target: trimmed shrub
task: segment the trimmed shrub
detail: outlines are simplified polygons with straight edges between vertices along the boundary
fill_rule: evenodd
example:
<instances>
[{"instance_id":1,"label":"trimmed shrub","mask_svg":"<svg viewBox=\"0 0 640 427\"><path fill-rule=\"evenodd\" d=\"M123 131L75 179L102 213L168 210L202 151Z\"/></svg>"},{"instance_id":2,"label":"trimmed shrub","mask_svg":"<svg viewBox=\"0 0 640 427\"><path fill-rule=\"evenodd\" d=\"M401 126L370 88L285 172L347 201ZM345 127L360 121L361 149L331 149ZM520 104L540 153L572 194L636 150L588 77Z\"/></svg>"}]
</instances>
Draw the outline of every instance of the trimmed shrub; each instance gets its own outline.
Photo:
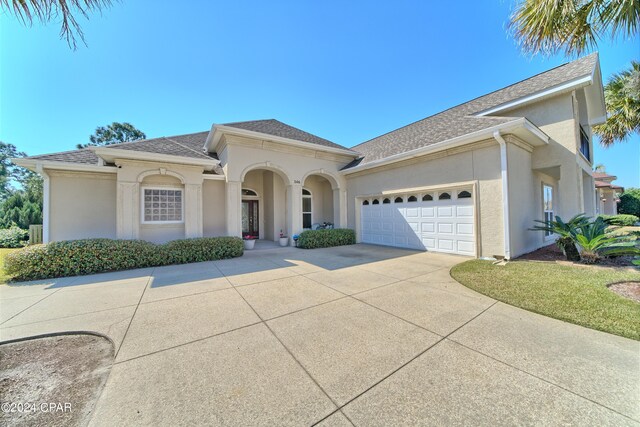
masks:
<instances>
[{"instance_id":1,"label":"trimmed shrub","mask_svg":"<svg viewBox=\"0 0 640 427\"><path fill-rule=\"evenodd\" d=\"M170 264L176 264L209 261L243 256L244 247L242 239L233 237L215 237L213 238L197 238L177 240L169 242L162 246L165 252Z\"/></svg>"},{"instance_id":2,"label":"trimmed shrub","mask_svg":"<svg viewBox=\"0 0 640 427\"><path fill-rule=\"evenodd\" d=\"M640 220L637 216L633 215L625 214L621 214L617 215L599 215L607 224L619 226L632 226L636 224Z\"/></svg>"},{"instance_id":3,"label":"trimmed shrub","mask_svg":"<svg viewBox=\"0 0 640 427\"><path fill-rule=\"evenodd\" d=\"M0 248L17 248L25 246L27 244L29 237L29 231L20 228L15 225L6 229L0 229Z\"/></svg>"},{"instance_id":4,"label":"trimmed shrub","mask_svg":"<svg viewBox=\"0 0 640 427\"><path fill-rule=\"evenodd\" d=\"M221 237L217 238L185 239L171 242L161 245L139 240L89 239L57 242L30 246L9 254L5 258L5 273L17 280L30 280L90 274L121 270L218 259L242 255L243 244L241 239Z\"/></svg>"},{"instance_id":5,"label":"trimmed shrub","mask_svg":"<svg viewBox=\"0 0 640 427\"><path fill-rule=\"evenodd\" d=\"M300 234L297 242L297 246L304 249L324 248L345 245L351 245L356 243L355 232L350 229L322 229L320 230L309 230L305 231Z\"/></svg>"},{"instance_id":6,"label":"trimmed shrub","mask_svg":"<svg viewBox=\"0 0 640 427\"><path fill-rule=\"evenodd\" d=\"M634 215L640 217L640 188L629 188L620 196L620 200L618 204L618 214L625 214Z\"/></svg>"}]
</instances>

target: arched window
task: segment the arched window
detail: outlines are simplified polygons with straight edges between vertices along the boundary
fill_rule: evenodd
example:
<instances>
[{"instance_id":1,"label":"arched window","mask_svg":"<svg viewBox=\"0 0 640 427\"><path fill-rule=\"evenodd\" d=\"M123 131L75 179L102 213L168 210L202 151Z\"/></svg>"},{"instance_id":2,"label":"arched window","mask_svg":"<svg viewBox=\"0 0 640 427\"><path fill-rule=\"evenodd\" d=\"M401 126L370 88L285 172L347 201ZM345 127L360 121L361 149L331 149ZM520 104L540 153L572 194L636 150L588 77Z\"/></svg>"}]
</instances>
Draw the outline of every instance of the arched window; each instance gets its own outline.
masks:
<instances>
[{"instance_id":1,"label":"arched window","mask_svg":"<svg viewBox=\"0 0 640 427\"><path fill-rule=\"evenodd\" d=\"M433 196L431 194L427 194L422 197L422 201L431 201L433 200Z\"/></svg>"},{"instance_id":2,"label":"arched window","mask_svg":"<svg viewBox=\"0 0 640 427\"><path fill-rule=\"evenodd\" d=\"M374 199L372 202L373 205L377 205L379 204L379 200L378 199Z\"/></svg>"},{"instance_id":3,"label":"arched window","mask_svg":"<svg viewBox=\"0 0 640 427\"><path fill-rule=\"evenodd\" d=\"M412 195L408 198L408 202L417 202L417 197L413 195Z\"/></svg>"},{"instance_id":4,"label":"arched window","mask_svg":"<svg viewBox=\"0 0 640 427\"><path fill-rule=\"evenodd\" d=\"M248 189L244 188L246 189L242 189L242 196L253 197L257 197L258 195L254 190Z\"/></svg>"},{"instance_id":5,"label":"arched window","mask_svg":"<svg viewBox=\"0 0 640 427\"><path fill-rule=\"evenodd\" d=\"M471 198L471 193L468 191L464 190L460 192L459 192L457 196L459 200L460 199L467 198Z\"/></svg>"},{"instance_id":6,"label":"arched window","mask_svg":"<svg viewBox=\"0 0 640 427\"><path fill-rule=\"evenodd\" d=\"M365 205L369 205L369 201L368 200L364 200L362 204L362 205L367 206Z\"/></svg>"},{"instance_id":7,"label":"arched window","mask_svg":"<svg viewBox=\"0 0 640 427\"><path fill-rule=\"evenodd\" d=\"M302 189L302 209L303 229L310 229L312 226L312 196L310 191L306 189Z\"/></svg>"},{"instance_id":8,"label":"arched window","mask_svg":"<svg viewBox=\"0 0 640 427\"><path fill-rule=\"evenodd\" d=\"M394 199L394 203L403 203L404 201L402 197L397 197Z\"/></svg>"},{"instance_id":9,"label":"arched window","mask_svg":"<svg viewBox=\"0 0 640 427\"><path fill-rule=\"evenodd\" d=\"M439 194L439 200L447 200L451 199L451 195L449 193L445 192Z\"/></svg>"},{"instance_id":10,"label":"arched window","mask_svg":"<svg viewBox=\"0 0 640 427\"><path fill-rule=\"evenodd\" d=\"M382 203L385 204L390 204L391 202L389 198L385 198Z\"/></svg>"}]
</instances>

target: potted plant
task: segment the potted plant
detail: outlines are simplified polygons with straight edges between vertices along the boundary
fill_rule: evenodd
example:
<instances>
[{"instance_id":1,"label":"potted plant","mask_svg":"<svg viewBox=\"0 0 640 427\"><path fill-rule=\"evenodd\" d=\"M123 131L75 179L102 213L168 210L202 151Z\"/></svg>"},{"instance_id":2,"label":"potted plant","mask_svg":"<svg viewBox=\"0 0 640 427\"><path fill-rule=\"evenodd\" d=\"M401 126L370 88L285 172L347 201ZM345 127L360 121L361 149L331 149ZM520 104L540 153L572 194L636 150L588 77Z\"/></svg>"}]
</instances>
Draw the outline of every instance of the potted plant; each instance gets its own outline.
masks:
<instances>
[{"instance_id":1,"label":"potted plant","mask_svg":"<svg viewBox=\"0 0 640 427\"><path fill-rule=\"evenodd\" d=\"M256 236L253 236L249 234L245 234L243 235L244 245L244 249L246 250L250 250L254 248L255 244Z\"/></svg>"},{"instance_id":2,"label":"potted plant","mask_svg":"<svg viewBox=\"0 0 640 427\"><path fill-rule=\"evenodd\" d=\"M288 246L289 242L288 236L284 233L283 234L283 230L280 230L279 239L279 245L283 247Z\"/></svg>"}]
</instances>

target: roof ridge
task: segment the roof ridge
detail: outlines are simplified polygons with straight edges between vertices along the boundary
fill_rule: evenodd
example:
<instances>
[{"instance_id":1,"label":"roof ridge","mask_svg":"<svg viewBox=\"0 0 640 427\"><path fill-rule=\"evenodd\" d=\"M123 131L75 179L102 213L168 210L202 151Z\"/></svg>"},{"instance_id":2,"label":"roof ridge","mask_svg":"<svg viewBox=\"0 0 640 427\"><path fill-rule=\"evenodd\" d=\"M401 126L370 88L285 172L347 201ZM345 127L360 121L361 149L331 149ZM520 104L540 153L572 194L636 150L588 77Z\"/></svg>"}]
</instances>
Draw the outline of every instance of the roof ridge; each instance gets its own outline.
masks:
<instances>
[{"instance_id":1,"label":"roof ridge","mask_svg":"<svg viewBox=\"0 0 640 427\"><path fill-rule=\"evenodd\" d=\"M210 157L206 155L204 151L200 152L179 142L175 140L170 137L163 137L163 139L165 139L174 143L184 148L197 154L201 155L205 157Z\"/></svg>"}]
</instances>

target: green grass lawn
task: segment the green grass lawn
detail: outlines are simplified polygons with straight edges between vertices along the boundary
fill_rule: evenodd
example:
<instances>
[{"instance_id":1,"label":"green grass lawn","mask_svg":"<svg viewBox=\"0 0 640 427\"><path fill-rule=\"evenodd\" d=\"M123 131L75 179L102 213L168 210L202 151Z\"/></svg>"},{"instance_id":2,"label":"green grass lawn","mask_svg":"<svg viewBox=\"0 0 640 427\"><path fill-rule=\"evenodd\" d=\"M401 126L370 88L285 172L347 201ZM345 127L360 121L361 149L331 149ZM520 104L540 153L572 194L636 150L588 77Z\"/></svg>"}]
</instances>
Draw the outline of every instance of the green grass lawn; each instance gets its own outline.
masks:
<instances>
[{"instance_id":1,"label":"green grass lawn","mask_svg":"<svg viewBox=\"0 0 640 427\"><path fill-rule=\"evenodd\" d=\"M505 303L547 316L583 326L633 339L640 340L640 303L624 298L608 290L607 284L624 281L640 281L640 272L609 268L605 269L597 269L538 262L518 261L510 262L504 266L493 265L490 261L473 260L454 266L451 271L452 277L464 285L478 292Z\"/></svg>"},{"instance_id":2,"label":"green grass lawn","mask_svg":"<svg viewBox=\"0 0 640 427\"><path fill-rule=\"evenodd\" d=\"M4 259L5 255L9 253L17 250L18 249L10 248L0 248L0 284L2 284L6 283L9 279L9 277L5 275L4 270Z\"/></svg>"}]
</instances>

